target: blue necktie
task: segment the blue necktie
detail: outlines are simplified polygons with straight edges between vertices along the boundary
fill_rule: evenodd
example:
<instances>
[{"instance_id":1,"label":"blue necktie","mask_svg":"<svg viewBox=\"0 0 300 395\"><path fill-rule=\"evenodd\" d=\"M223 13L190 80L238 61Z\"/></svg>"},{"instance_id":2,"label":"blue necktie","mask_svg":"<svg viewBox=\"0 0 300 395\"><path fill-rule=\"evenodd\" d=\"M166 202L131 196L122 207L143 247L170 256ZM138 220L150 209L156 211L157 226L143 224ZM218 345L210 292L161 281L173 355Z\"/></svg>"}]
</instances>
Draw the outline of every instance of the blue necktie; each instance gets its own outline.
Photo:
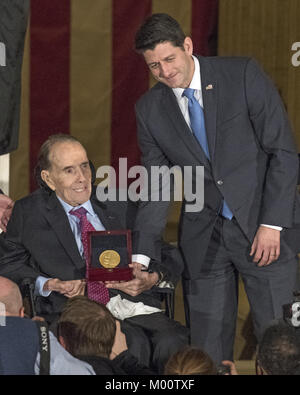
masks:
<instances>
[{"instance_id":1,"label":"blue necktie","mask_svg":"<svg viewBox=\"0 0 300 395\"><path fill-rule=\"evenodd\" d=\"M201 146L207 158L210 159L208 145L205 128L204 115L203 110L196 98L194 96L194 89L188 88L184 90L183 95L188 98L188 105L190 120L191 128L194 134Z\"/></svg>"},{"instance_id":2,"label":"blue necktie","mask_svg":"<svg viewBox=\"0 0 300 395\"><path fill-rule=\"evenodd\" d=\"M201 146L207 158L210 160L210 158L207 139L205 127L204 114L203 110L198 101L194 95L194 89L188 88L184 90L182 95L188 97L188 105L190 120L191 128L194 134ZM233 215L231 211L225 201L224 199L223 201L222 214L225 218L232 219Z\"/></svg>"}]
</instances>

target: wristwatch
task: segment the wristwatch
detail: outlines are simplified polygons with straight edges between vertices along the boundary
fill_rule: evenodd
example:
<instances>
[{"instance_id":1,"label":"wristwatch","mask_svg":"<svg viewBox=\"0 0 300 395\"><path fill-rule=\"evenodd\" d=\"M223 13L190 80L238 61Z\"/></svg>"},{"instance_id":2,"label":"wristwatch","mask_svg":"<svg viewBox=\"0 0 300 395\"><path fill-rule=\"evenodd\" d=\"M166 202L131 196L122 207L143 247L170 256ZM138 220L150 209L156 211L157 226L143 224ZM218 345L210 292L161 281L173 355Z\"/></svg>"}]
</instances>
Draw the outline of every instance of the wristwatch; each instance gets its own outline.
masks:
<instances>
[{"instance_id":1,"label":"wristwatch","mask_svg":"<svg viewBox=\"0 0 300 395\"><path fill-rule=\"evenodd\" d=\"M164 280L165 275L164 274L163 272L159 271L158 273L157 271L158 277L159 277L157 282L156 282L155 286L159 286Z\"/></svg>"}]
</instances>

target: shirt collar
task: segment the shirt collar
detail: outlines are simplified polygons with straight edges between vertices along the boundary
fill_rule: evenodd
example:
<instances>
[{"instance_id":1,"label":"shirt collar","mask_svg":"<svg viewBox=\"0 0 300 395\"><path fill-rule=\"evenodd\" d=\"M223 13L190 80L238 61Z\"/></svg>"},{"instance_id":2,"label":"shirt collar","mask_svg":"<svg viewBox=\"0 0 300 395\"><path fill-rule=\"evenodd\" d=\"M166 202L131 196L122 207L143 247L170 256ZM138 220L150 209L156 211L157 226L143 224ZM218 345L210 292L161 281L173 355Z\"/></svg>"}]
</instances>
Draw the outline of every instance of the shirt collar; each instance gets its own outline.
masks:
<instances>
[{"instance_id":1,"label":"shirt collar","mask_svg":"<svg viewBox=\"0 0 300 395\"><path fill-rule=\"evenodd\" d=\"M200 65L199 60L193 55L192 54L193 61L194 59L195 68L192 80L189 86L189 88L201 91L201 84ZM177 99L179 100L182 98L182 94L184 90L183 88L174 88L172 89Z\"/></svg>"},{"instance_id":2,"label":"shirt collar","mask_svg":"<svg viewBox=\"0 0 300 395\"><path fill-rule=\"evenodd\" d=\"M95 214L91 203L90 200L89 200L82 204L78 206L74 207L65 202L65 201L58 196L56 195L67 215L68 214L69 214L71 210L75 209L75 210L81 207L84 207L90 215L94 216Z\"/></svg>"}]
</instances>

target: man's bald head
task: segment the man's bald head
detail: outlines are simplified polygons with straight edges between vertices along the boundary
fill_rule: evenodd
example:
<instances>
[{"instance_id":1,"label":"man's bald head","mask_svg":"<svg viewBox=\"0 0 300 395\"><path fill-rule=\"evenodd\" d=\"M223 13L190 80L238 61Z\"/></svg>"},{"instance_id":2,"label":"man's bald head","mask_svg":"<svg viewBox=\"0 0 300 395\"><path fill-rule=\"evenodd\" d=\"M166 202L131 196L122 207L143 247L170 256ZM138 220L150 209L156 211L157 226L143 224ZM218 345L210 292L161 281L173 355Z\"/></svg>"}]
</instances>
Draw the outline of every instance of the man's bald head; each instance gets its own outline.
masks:
<instances>
[{"instance_id":1,"label":"man's bald head","mask_svg":"<svg viewBox=\"0 0 300 395\"><path fill-rule=\"evenodd\" d=\"M17 284L6 278L0 276L0 302L4 304L7 316L23 316L24 314L23 302L21 293Z\"/></svg>"}]
</instances>

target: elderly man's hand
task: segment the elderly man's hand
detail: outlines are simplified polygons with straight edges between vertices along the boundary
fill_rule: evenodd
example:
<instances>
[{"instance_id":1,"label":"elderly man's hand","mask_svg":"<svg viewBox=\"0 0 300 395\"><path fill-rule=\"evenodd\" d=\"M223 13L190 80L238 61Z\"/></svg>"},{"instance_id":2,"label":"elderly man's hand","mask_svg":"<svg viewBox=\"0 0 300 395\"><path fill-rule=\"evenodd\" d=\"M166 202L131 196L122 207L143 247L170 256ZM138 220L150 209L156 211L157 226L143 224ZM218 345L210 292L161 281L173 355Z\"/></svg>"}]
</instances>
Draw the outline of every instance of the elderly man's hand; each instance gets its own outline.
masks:
<instances>
[{"instance_id":1,"label":"elderly man's hand","mask_svg":"<svg viewBox=\"0 0 300 395\"><path fill-rule=\"evenodd\" d=\"M105 282L106 287L109 288L117 289L131 296L136 296L147 290L151 289L157 282L159 278L158 273L151 273L142 270L143 265L135 262L128 265L133 269L133 273L134 279L126 282L116 282L118 281Z\"/></svg>"},{"instance_id":2,"label":"elderly man's hand","mask_svg":"<svg viewBox=\"0 0 300 395\"><path fill-rule=\"evenodd\" d=\"M46 282L44 286L44 291L54 291L64 295L65 296L69 298L79 295L84 295L85 287L86 283L85 280L78 280L62 281L56 278L55 279L51 279Z\"/></svg>"},{"instance_id":3,"label":"elderly man's hand","mask_svg":"<svg viewBox=\"0 0 300 395\"><path fill-rule=\"evenodd\" d=\"M10 218L14 204L13 200L7 196L3 194L0 194L0 229L2 229L5 233L7 225L7 224Z\"/></svg>"}]
</instances>

